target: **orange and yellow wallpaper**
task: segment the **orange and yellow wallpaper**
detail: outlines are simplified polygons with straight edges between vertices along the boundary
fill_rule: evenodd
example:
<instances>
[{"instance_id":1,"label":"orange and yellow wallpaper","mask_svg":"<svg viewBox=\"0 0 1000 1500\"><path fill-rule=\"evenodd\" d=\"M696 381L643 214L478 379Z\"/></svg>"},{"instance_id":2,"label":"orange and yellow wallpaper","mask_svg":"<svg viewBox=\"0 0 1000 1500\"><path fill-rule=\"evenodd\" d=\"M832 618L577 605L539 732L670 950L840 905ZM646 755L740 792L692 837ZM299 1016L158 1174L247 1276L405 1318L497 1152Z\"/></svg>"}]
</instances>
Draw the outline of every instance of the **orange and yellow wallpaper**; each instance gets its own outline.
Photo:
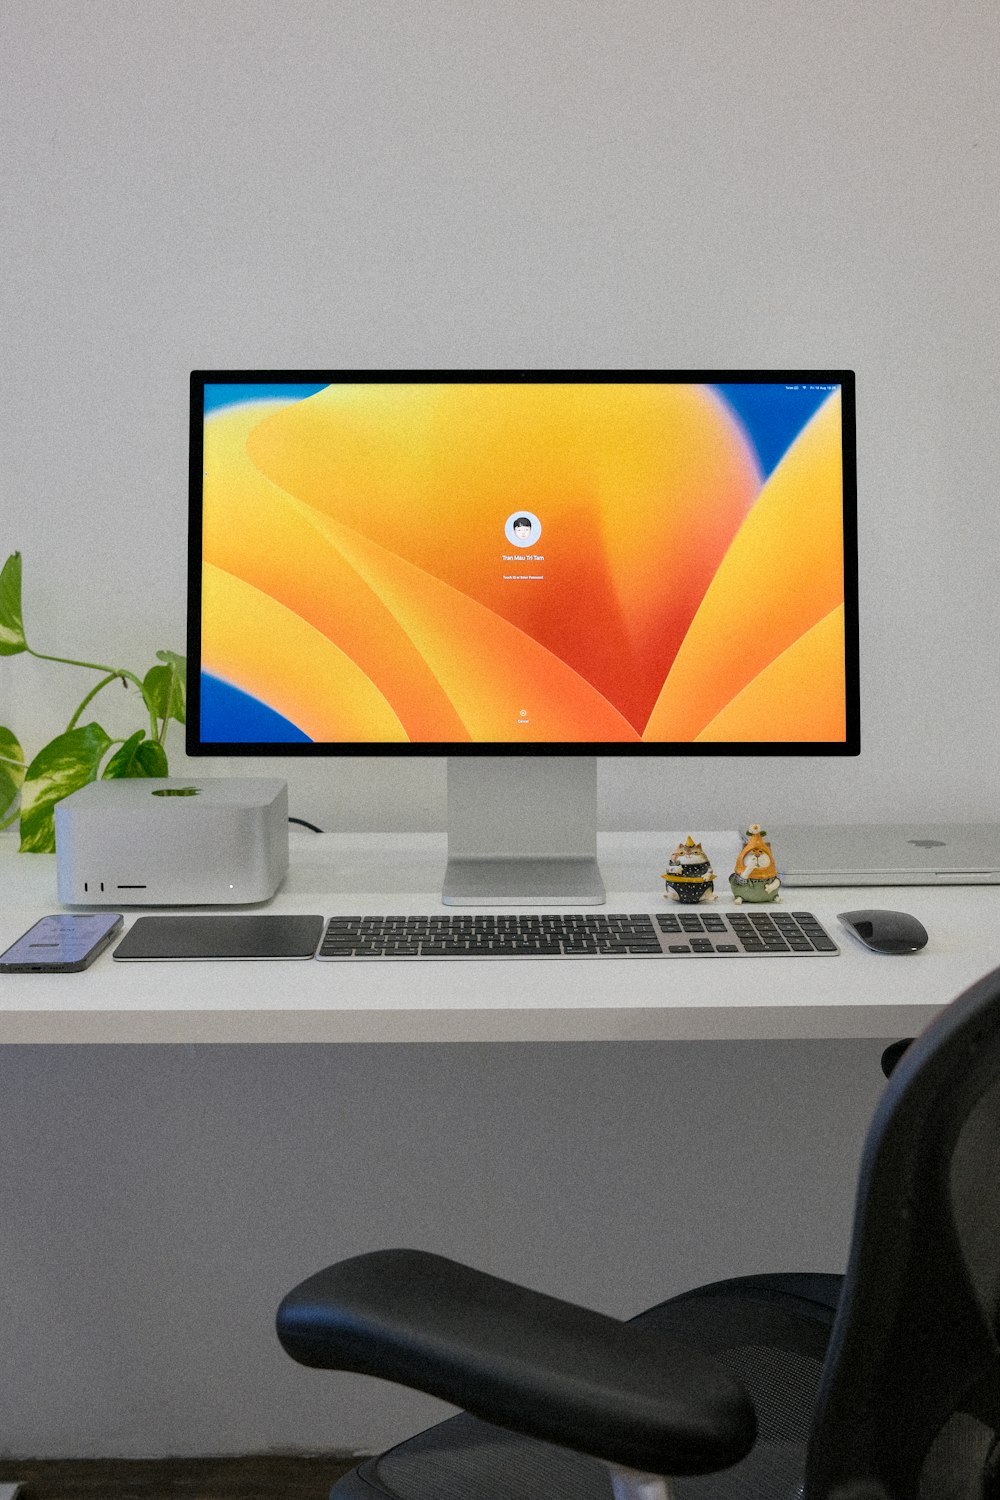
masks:
<instances>
[{"instance_id":1,"label":"orange and yellow wallpaper","mask_svg":"<svg viewBox=\"0 0 1000 1500\"><path fill-rule=\"evenodd\" d=\"M431 743L844 742L846 720L842 439L839 389L773 391L762 414L749 409L736 387L654 382L512 383L446 381L333 384L317 388L227 387L205 411L202 602L202 737L206 742Z\"/></svg>"}]
</instances>

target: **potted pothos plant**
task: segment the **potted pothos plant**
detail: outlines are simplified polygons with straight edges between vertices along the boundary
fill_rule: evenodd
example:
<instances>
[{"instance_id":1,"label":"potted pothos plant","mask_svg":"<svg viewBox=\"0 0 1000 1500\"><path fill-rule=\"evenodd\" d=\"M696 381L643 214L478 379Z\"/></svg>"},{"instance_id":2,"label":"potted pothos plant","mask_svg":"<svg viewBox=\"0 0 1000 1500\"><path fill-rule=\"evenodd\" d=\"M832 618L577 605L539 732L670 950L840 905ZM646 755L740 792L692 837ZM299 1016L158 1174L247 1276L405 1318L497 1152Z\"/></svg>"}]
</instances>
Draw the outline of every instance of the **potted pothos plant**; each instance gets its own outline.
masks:
<instances>
[{"instance_id":1,"label":"potted pothos plant","mask_svg":"<svg viewBox=\"0 0 1000 1500\"><path fill-rule=\"evenodd\" d=\"M21 852L53 852L55 848L54 808L61 799L95 779L168 776L168 761L165 742L169 721L185 722L186 658L166 650L156 652L156 663L141 678L128 668L78 660L35 650L27 641L22 614L22 559L17 551L8 558L0 574L0 656L23 654L80 668L99 676L73 711L65 728L29 759L13 730L0 724L0 832L19 821ZM134 696L135 706L147 721L127 737L114 738L92 719L83 720L94 698L118 682Z\"/></svg>"}]
</instances>

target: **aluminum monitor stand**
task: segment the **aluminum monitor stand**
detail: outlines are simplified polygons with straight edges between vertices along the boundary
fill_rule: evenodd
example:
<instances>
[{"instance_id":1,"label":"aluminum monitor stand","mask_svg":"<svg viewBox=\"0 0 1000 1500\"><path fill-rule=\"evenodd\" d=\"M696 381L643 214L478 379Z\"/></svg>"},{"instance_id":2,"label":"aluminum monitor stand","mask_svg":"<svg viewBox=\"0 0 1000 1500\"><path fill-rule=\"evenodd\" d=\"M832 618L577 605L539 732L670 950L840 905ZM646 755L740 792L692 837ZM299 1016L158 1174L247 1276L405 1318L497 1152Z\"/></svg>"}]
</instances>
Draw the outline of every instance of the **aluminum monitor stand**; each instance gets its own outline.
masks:
<instances>
[{"instance_id":1,"label":"aluminum monitor stand","mask_svg":"<svg viewBox=\"0 0 1000 1500\"><path fill-rule=\"evenodd\" d=\"M592 756L482 757L451 756L448 760L448 860L442 900L449 905L601 905L607 897L596 859L596 758Z\"/></svg>"}]
</instances>

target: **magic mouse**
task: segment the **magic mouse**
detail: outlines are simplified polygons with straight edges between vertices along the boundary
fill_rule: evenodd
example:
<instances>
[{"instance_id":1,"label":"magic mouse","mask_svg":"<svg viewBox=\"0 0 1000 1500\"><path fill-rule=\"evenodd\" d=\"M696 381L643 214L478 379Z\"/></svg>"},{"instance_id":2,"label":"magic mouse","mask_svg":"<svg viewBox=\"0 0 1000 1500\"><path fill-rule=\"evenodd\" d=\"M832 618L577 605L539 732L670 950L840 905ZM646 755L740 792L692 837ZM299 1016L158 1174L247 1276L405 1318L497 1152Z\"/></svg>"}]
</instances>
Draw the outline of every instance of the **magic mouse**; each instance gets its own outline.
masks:
<instances>
[{"instance_id":1,"label":"magic mouse","mask_svg":"<svg viewBox=\"0 0 1000 1500\"><path fill-rule=\"evenodd\" d=\"M915 952L923 948L928 942L927 931L918 919L906 913L891 910L865 909L840 913L837 918L859 941L872 951L891 954L903 954Z\"/></svg>"}]
</instances>

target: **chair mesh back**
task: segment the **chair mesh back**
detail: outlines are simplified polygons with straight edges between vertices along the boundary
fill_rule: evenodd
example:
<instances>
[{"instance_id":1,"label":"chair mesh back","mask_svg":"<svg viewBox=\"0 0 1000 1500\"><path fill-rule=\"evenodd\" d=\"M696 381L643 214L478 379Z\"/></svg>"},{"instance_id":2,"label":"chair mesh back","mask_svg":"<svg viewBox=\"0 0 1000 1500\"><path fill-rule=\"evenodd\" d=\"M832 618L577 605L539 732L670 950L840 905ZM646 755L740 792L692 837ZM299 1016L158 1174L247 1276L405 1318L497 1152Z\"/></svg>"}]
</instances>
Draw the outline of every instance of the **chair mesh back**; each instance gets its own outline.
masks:
<instances>
[{"instance_id":1,"label":"chair mesh back","mask_svg":"<svg viewBox=\"0 0 1000 1500\"><path fill-rule=\"evenodd\" d=\"M999 1078L986 1091L972 1109L960 1132L952 1158L950 1176L950 1198L958 1240L980 1307L996 1329L1000 1312L1000 1136L1000 1082Z\"/></svg>"},{"instance_id":2,"label":"chair mesh back","mask_svg":"<svg viewBox=\"0 0 1000 1500\"><path fill-rule=\"evenodd\" d=\"M1000 1299L1000 972L986 976L940 1014L904 1056L891 1079L868 1136L862 1163L849 1267L821 1384L806 1470L806 1499L887 1494L895 1500L977 1500L995 1493L993 1454L1000 1425L1000 1351L997 1340Z\"/></svg>"}]
</instances>

